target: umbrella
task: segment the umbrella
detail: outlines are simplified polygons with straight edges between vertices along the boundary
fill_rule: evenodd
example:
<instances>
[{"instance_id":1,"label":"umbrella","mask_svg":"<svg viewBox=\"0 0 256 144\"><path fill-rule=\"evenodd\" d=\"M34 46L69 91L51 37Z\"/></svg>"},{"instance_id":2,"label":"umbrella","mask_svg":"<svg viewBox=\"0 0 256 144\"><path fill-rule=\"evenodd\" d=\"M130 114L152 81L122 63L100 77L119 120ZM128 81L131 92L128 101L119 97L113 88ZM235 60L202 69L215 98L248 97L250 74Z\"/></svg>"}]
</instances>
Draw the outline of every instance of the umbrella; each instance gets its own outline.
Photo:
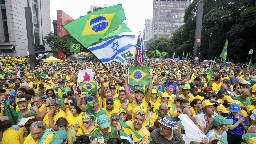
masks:
<instances>
[{"instance_id":1,"label":"umbrella","mask_svg":"<svg viewBox=\"0 0 256 144\"><path fill-rule=\"evenodd\" d=\"M43 61L48 63L53 62L63 62L63 60L58 59L52 56L48 57L50 58L44 59L43 60Z\"/></svg>"}]
</instances>

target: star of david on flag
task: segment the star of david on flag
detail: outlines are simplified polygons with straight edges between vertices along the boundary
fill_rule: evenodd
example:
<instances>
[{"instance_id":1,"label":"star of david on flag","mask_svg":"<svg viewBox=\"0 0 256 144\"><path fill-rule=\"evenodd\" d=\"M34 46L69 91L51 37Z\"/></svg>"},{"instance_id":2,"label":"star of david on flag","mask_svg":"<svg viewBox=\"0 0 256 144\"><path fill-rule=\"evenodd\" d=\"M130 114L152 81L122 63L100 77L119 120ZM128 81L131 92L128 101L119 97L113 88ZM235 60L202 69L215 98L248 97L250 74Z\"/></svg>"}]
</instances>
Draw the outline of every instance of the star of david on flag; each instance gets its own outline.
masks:
<instances>
[{"instance_id":1,"label":"star of david on flag","mask_svg":"<svg viewBox=\"0 0 256 144\"><path fill-rule=\"evenodd\" d=\"M128 73L128 84L133 85L131 86L138 85L148 85L150 80L149 72L150 70L149 68L145 66L141 66L135 67L136 66L131 66L130 68L129 66Z\"/></svg>"},{"instance_id":2,"label":"star of david on flag","mask_svg":"<svg viewBox=\"0 0 256 144\"><path fill-rule=\"evenodd\" d=\"M117 36L111 39L107 40L95 45L88 48L91 52L92 53L103 63L109 63L114 60L118 58L121 54L125 53L130 50L134 48L136 48L136 39L135 35L120 35L122 36Z\"/></svg>"}]
</instances>

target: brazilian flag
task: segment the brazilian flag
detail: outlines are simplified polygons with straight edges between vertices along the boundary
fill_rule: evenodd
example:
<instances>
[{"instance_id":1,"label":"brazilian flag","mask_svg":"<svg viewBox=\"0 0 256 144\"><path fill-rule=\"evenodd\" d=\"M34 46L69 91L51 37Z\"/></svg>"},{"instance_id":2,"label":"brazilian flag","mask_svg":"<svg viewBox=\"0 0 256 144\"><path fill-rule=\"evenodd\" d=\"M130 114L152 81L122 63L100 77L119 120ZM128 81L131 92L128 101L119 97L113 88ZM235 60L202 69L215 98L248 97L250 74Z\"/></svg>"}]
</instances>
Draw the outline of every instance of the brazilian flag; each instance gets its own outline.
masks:
<instances>
[{"instance_id":1,"label":"brazilian flag","mask_svg":"<svg viewBox=\"0 0 256 144\"><path fill-rule=\"evenodd\" d=\"M70 52L72 52L79 53L80 51L80 44L77 44L70 42Z\"/></svg>"},{"instance_id":2,"label":"brazilian flag","mask_svg":"<svg viewBox=\"0 0 256 144\"><path fill-rule=\"evenodd\" d=\"M74 38L85 47L88 47L94 43L99 41L100 38L102 38L108 34L111 33L126 19L124 11L121 4L111 6L91 13L82 17L79 18L71 22L64 26L64 27L69 33Z\"/></svg>"},{"instance_id":3,"label":"brazilian flag","mask_svg":"<svg viewBox=\"0 0 256 144\"><path fill-rule=\"evenodd\" d=\"M227 52L228 48L228 40L226 40L226 41L221 54L220 57L221 57L223 62L226 63Z\"/></svg>"},{"instance_id":4,"label":"brazilian flag","mask_svg":"<svg viewBox=\"0 0 256 144\"><path fill-rule=\"evenodd\" d=\"M123 32L131 32L131 31L127 26L125 23L120 24L112 33L110 33L104 37L102 38L105 39L106 39L117 35Z\"/></svg>"},{"instance_id":5,"label":"brazilian flag","mask_svg":"<svg viewBox=\"0 0 256 144\"><path fill-rule=\"evenodd\" d=\"M128 70L128 84L133 85L131 86L140 85L148 85L150 80L150 78L149 74L150 70L149 67L145 66L130 66Z\"/></svg>"},{"instance_id":6,"label":"brazilian flag","mask_svg":"<svg viewBox=\"0 0 256 144\"><path fill-rule=\"evenodd\" d=\"M81 83L82 85L82 92L95 93L97 92L97 82L85 82Z\"/></svg>"}]
</instances>

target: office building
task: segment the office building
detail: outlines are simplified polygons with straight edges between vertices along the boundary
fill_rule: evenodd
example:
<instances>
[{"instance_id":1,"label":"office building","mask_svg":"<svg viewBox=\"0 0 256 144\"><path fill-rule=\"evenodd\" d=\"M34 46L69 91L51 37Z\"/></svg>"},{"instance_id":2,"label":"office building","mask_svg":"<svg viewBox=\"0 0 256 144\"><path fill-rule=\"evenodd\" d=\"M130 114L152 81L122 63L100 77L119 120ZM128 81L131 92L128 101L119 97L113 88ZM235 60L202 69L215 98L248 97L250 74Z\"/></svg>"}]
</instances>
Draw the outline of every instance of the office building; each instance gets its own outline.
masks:
<instances>
[{"instance_id":1,"label":"office building","mask_svg":"<svg viewBox=\"0 0 256 144\"><path fill-rule=\"evenodd\" d=\"M0 8L0 52L7 54L5 55L22 56L27 56L28 45L26 25L25 12L25 7L29 6L31 7L32 17L33 28L35 49L36 53L50 51L50 48L46 45L44 41L44 37L48 35L51 31L50 8L50 0L0 0L1 7Z\"/></svg>"},{"instance_id":2,"label":"office building","mask_svg":"<svg viewBox=\"0 0 256 144\"><path fill-rule=\"evenodd\" d=\"M184 20L185 10L188 6L189 4L189 0L153 0L153 10L152 29L153 36L154 38L159 37L171 37L172 32L173 32L177 29L184 24Z\"/></svg>"},{"instance_id":3,"label":"office building","mask_svg":"<svg viewBox=\"0 0 256 144\"><path fill-rule=\"evenodd\" d=\"M143 33L144 33L143 37L144 35L144 40L149 40L154 37L153 30L152 19L146 19L145 22L145 28Z\"/></svg>"},{"instance_id":4,"label":"office building","mask_svg":"<svg viewBox=\"0 0 256 144\"><path fill-rule=\"evenodd\" d=\"M57 22L56 20L57 25L56 23L57 36L62 37L66 35L67 34L69 33L63 28L63 26L72 21L73 21L73 18L67 14L63 11L61 10L57 10Z\"/></svg>"}]
</instances>

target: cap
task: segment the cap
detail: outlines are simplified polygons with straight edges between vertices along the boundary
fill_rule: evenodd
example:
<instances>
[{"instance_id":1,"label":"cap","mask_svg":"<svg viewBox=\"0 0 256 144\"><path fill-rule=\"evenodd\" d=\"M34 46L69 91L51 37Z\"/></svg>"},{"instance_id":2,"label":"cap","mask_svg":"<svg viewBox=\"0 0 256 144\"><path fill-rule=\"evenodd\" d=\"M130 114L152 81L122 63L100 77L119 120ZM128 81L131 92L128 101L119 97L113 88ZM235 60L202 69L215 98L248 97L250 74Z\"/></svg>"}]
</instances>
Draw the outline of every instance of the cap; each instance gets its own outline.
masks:
<instances>
[{"instance_id":1,"label":"cap","mask_svg":"<svg viewBox=\"0 0 256 144\"><path fill-rule=\"evenodd\" d=\"M184 99L182 97L178 97L177 96L176 101L182 101Z\"/></svg>"},{"instance_id":2,"label":"cap","mask_svg":"<svg viewBox=\"0 0 256 144\"><path fill-rule=\"evenodd\" d=\"M27 102L27 99L25 98L19 98L18 103L21 102Z\"/></svg>"},{"instance_id":3,"label":"cap","mask_svg":"<svg viewBox=\"0 0 256 144\"><path fill-rule=\"evenodd\" d=\"M255 108L252 112L252 115L249 117L253 120L255 120L256 118L256 110Z\"/></svg>"},{"instance_id":4,"label":"cap","mask_svg":"<svg viewBox=\"0 0 256 144\"><path fill-rule=\"evenodd\" d=\"M209 101L210 100L206 100L202 102L202 108L209 106L213 106L215 104Z\"/></svg>"},{"instance_id":5,"label":"cap","mask_svg":"<svg viewBox=\"0 0 256 144\"><path fill-rule=\"evenodd\" d=\"M191 89L189 84L185 84L183 88L181 89L186 90L190 90Z\"/></svg>"},{"instance_id":6,"label":"cap","mask_svg":"<svg viewBox=\"0 0 256 144\"><path fill-rule=\"evenodd\" d=\"M233 103L235 101L229 96L225 96L224 95L223 100L225 100L229 103Z\"/></svg>"},{"instance_id":7,"label":"cap","mask_svg":"<svg viewBox=\"0 0 256 144\"><path fill-rule=\"evenodd\" d=\"M229 125L233 124L233 119L227 119L220 115L218 115L214 117L212 122L214 126L216 126L225 125L223 124Z\"/></svg>"},{"instance_id":8,"label":"cap","mask_svg":"<svg viewBox=\"0 0 256 144\"><path fill-rule=\"evenodd\" d=\"M105 114L101 115L100 115L98 119L98 122L100 126L100 128L104 129L109 127L110 125L110 121L109 117Z\"/></svg>"},{"instance_id":9,"label":"cap","mask_svg":"<svg viewBox=\"0 0 256 144\"><path fill-rule=\"evenodd\" d=\"M218 105L220 106L217 106L217 112L228 113L230 112L222 105Z\"/></svg>"},{"instance_id":10,"label":"cap","mask_svg":"<svg viewBox=\"0 0 256 144\"><path fill-rule=\"evenodd\" d=\"M244 80L240 83L243 85L250 84L248 81Z\"/></svg>"},{"instance_id":11,"label":"cap","mask_svg":"<svg viewBox=\"0 0 256 144\"><path fill-rule=\"evenodd\" d=\"M204 97L198 95L194 98L197 99L198 99L202 101L203 99L204 101Z\"/></svg>"},{"instance_id":12,"label":"cap","mask_svg":"<svg viewBox=\"0 0 256 144\"><path fill-rule=\"evenodd\" d=\"M167 93L165 92L161 94L161 97L165 97L170 98L170 95Z\"/></svg>"},{"instance_id":13,"label":"cap","mask_svg":"<svg viewBox=\"0 0 256 144\"><path fill-rule=\"evenodd\" d=\"M119 120L119 115L116 113L112 113L111 116L111 120Z\"/></svg>"},{"instance_id":14,"label":"cap","mask_svg":"<svg viewBox=\"0 0 256 144\"><path fill-rule=\"evenodd\" d=\"M151 91L152 94L157 94L157 90L156 89L152 89L152 93Z\"/></svg>"},{"instance_id":15,"label":"cap","mask_svg":"<svg viewBox=\"0 0 256 144\"><path fill-rule=\"evenodd\" d=\"M169 79L172 80L176 78L174 76L170 76Z\"/></svg>"},{"instance_id":16,"label":"cap","mask_svg":"<svg viewBox=\"0 0 256 144\"><path fill-rule=\"evenodd\" d=\"M59 126L67 126L68 122L67 121L65 118L62 117L60 118L56 121L56 125Z\"/></svg>"},{"instance_id":17,"label":"cap","mask_svg":"<svg viewBox=\"0 0 256 144\"><path fill-rule=\"evenodd\" d=\"M64 130L57 130L59 131L55 132L53 139L50 144L59 144L64 143L62 142L66 140L68 136L67 137L67 132Z\"/></svg>"},{"instance_id":18,"label":"cap","mask_svg":"<svg viewBox=\"0 0 256 144\"><path fill-rule=\"evenodd\" d=\"M49 103L49 106L55 106L60 105L60 103L59 99L55 98L56 99L51 99Z\"/></svg>"},{"instance_id":19,"label":"cap","mask_svg":"<svg viewBox=\"0 0 256 144\"><path fill-rule=\"evenodd\" d=\"M177 120L170 116L165 116L165 117L157 121L159 122L159 123L169 128L176 129L178 128L176 124L177 121L175 121Z\"/></svg>"},{"instance_id":20,"label":"cap","mask_svg":"<svg viewBox=\"0 0 256 144\"><path fill-rule=\"evenodd\" d=\"M230 104L230 112L240 112L241 110L239 105L235 103L231 103L233 104Z\"/></svg>"}]
</instances>

